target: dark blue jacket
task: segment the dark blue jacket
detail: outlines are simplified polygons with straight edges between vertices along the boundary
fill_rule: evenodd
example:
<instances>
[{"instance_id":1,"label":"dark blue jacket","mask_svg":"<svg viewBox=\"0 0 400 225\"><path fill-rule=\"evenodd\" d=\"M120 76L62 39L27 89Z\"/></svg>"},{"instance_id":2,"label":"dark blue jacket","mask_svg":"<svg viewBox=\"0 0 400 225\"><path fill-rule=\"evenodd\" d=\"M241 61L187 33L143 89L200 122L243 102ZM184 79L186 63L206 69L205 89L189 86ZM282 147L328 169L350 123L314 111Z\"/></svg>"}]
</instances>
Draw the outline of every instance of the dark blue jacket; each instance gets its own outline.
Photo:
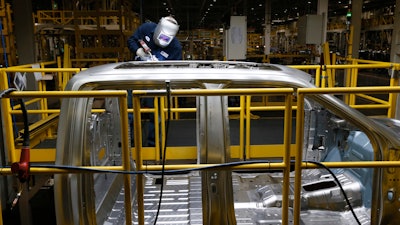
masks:
<instances>
[{"instance_id":1,"label":"dark blue jacket","mask_svg":"<svg viewBox=\"0 0 400 225\"><path fill-rule=\"evenodd\" d=\"M168 46L164 48L160 47L154 43L153 38L154 31L157 25L156 23L151 22L147 22L138 27L138 28L133 34L132 36L128 38L127 43L129 50L136 55L137 49L141 47L139 40L143 40L148 46L151 50L151 53L157 57L159 61L168 60L182 60L182 47L178 39L175 37Z\"/></svg>"}]
</instances>

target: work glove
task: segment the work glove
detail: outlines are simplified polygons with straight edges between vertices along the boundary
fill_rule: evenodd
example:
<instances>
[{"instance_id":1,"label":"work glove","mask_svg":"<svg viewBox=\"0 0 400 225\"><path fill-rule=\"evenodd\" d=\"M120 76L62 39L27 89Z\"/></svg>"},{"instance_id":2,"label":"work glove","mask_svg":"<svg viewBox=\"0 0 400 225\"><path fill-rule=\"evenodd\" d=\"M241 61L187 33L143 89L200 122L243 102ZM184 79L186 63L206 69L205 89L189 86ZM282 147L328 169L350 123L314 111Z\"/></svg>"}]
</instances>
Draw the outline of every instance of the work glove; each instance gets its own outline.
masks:
<instances>
[{"instance_id":1,"label":"work glove","mask_svg":"<svg viewBox=\"0 0 400 225\"><path fill-rule=\"evenodd\" d=\"M152 61L152 59L151 54L145 52L143 48L138 48L137 52L136 50L136 55L143 61Z\"/></svg>"},{"instance_id":2,"label":"work glove","mask_svg":"<svg viewBox=\"0 0 400 225\"><path fill-rule=\"evenodd\" d=\"M159 61L157 57L155 55L151 55L151 59L147 60L150 61Z\"/></svg>"}]
</instances>

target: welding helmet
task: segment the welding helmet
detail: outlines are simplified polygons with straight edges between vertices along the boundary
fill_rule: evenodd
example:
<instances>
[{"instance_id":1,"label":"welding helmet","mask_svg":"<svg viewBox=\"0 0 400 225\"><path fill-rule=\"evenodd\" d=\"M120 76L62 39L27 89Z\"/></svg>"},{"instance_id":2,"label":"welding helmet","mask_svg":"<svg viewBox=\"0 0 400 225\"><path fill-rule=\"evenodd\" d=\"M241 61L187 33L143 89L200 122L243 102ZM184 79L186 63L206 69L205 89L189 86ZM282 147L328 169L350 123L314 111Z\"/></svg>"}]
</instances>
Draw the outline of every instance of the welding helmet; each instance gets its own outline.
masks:
<instances>
[{"instance_id":1,"label":"welding helmet","mask_svg":"<svg viewBox=\"0 0 400 225\"><path fill-rule=\"evenodd\" d=\"M173 17L169 16L167 17L162 17L156 27L154 32L153 39L154 43L157 45L161 47L165 47L169 45L174 37L175 37L179 29L179 26L177 22Z\"/></svg>"}]
</instances>

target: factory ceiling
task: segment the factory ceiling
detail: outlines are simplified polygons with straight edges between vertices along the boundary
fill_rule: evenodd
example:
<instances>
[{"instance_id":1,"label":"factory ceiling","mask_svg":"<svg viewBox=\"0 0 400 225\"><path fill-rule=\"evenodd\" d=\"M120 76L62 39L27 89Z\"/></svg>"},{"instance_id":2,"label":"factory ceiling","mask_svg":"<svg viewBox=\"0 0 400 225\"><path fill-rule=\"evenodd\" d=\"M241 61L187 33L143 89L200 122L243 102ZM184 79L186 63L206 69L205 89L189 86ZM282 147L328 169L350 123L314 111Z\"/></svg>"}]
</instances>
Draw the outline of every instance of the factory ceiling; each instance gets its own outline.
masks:
<instances>
[{"instance_id":1,"label":"factory ceiling","mask_svg":"<svg viewBox=\"0 0 400 225\"><path fill-rule=\"evenodd\" d=\"M77 7L86 8L82 6L91 6L96 5L100 7L107 5L114 7L120 7L122 1L129 3L133 11L137 13L142 21L150 20L156 22L163 16L170 15L174 15L180 24L180 30L189 30L202 28L211 29L225 28L229 27L230 16L247 16L247 26L258 31L262 31L265 20L266 9L265 5L267 1L271 2L271 24L276 25L283 24L297 20L301 16L308 14L316 14L319 0L71 0L32 0L33 10L46 10L51 9L53 3L57 3L60 10L70 10ZM363 0L363 11L376 10L394 12L396 0ZM328 17L344 15L351 9L351 4L352 0L328 0ZM13 0L5 0L16 3L19 1Z\"/></svg>"},{"instance_id":2,"label":"factory ceiling","mask_svg":"<svg viewBox=\"0 0 400 225\"><path fill-rule=\"evenodd\" d=\"M229 27L229 20L230 16L247 16L247 21L248 27L252 27L256 29L262 29L265 19L265 6L266 0L199 0L195 1L191 0L134 0L133 3L133 9L141 15L142 21L150 20L157 22L160 17L170 14L175 16L181 25L181 29L214 28ZM271 3L271 20L272 24L280 24L290 22L305 14L316 14L319 0L269 0ZM328 12L328 16L331 17L338 15L345 15L351 7L351 0L336 0L334 1L329 1ZM396 0L363 0L363 10L368 10L389 7L394 7Z\"/></svg>"}]
</instances>

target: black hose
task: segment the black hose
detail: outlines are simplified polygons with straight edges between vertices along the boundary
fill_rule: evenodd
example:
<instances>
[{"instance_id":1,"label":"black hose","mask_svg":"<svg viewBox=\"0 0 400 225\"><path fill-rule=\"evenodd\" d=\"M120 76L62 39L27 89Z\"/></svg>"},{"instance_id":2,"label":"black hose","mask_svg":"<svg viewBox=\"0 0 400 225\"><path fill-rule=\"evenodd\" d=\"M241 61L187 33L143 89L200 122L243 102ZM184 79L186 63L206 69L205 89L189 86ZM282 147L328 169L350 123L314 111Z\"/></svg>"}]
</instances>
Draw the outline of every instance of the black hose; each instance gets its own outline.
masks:
<instances>
[{"instance_id":1,"label":"black hose","mask_svg":"<svg viewBox=\"0 0 400 225\"><path fill-rule=\"evenodd\" d=\"M171 104L171 93L170 82L168 81L166 81L166 87L167 107L167 113L166 126L165 139L163 153L162 159L162 163L161 180L160 193L157 211L154 221L154 225L156 225L160 211L161 207L163 193L164 185L165 168L166 160L166 152L168 136L169 126L170 122Z\"/></svg>"}]
</instances>

